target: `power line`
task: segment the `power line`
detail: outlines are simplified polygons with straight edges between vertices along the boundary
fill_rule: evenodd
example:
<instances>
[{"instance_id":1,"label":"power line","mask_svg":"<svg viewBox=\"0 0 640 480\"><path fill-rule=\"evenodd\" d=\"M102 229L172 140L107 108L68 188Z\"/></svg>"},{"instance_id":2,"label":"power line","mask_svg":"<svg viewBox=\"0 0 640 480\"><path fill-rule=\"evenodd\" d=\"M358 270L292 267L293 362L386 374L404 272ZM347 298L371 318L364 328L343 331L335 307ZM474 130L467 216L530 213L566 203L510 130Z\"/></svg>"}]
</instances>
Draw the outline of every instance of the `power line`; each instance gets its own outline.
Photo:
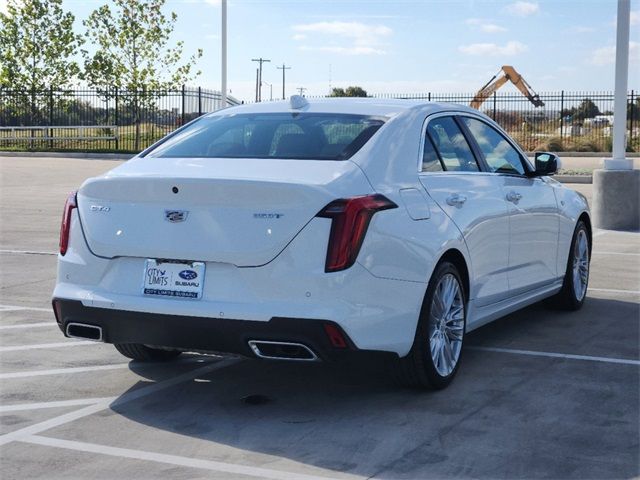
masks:
<instances>
[{"instance_id":1,"label":"power line","mask_svg":"<svg viewBox=\"0 0 640 480\"><path fill-rule=\"evenodd\" d=\"M256 102L260 102L262 98L261 94L262 86L262 67L263 63L266 63L272 61L269 59L264 59L261 57L257 59L252 59L252 62L258 62L259 64L259 70L257 83Z\"/></svg>"},{"instance_id":2,"label":"power line","mask_svg":"<svg viewBox=\"0 0 640 480\"><path fill-rule=\"evenodd\" d=\"M291 67L286 67L285 63L283 63L281 67L279 66L275 67L282 70L282 99L284 100L286 99L285 88L285 71L291 69Z\"/></svg>"}]
</instances>

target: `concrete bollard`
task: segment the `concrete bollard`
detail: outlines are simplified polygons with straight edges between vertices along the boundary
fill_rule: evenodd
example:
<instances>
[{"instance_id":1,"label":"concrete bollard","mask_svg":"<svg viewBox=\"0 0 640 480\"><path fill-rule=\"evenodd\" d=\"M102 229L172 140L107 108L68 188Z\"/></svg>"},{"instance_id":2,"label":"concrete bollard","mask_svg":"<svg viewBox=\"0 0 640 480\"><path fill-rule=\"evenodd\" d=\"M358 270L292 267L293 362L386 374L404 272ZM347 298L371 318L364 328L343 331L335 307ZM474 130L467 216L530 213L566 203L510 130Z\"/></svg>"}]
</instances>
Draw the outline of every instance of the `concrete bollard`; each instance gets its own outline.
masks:
<instances>
[{"instance_id":1,"label":"concrete bollard","mask_svg":"<svg viewBox=\"0 0 640 480\"><path fill-rule=\"evenodd\" d=\"M598 169L593 171L593 197L592 214L595 228L615 230L640 230L640 170L614 170Z\"/></svg>"}]
</instances>

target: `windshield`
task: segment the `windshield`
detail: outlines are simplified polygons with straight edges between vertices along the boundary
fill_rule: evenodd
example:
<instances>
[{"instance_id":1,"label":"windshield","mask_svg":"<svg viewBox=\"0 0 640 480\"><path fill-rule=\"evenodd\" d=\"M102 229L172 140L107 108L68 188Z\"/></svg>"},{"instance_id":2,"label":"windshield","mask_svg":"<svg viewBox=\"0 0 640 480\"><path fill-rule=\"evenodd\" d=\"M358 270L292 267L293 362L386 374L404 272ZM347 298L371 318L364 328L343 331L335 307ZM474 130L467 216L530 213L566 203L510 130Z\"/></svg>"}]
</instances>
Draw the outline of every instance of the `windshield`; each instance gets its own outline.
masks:
<instances>
[{"instance_id":1,"label":"windshield","mask_svg":"<svg viewBox=\"0 0 640 480\"><path fill-rule=\"evenodd\" d=\"M168 139L148 153L147 157L192 157L301 159L328 160L341 160L348 159L360 149L385 122L382 118L363 115L316 113L264 113L262 114L235 114L220 116L203 117Z\"/></svg>"}]
</instances>

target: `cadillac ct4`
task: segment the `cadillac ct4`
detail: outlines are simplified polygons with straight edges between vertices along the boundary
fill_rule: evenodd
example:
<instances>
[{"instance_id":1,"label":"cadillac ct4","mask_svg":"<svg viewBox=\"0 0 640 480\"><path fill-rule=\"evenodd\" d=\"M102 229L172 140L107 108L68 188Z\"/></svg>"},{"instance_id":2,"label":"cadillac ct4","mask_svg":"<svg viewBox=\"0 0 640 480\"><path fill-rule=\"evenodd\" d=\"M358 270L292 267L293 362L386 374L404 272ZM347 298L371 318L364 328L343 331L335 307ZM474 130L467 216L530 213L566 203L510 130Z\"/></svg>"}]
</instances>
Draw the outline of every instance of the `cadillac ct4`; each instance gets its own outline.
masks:
<instances>
[{"instance_id":1,"label":"cadillac ct4","mask_svg":"<svg viewBox=\"0 0 640 480\"><path fill-rule=\"evenodd\" d=\"M591 245L591 223L586 198L552 179L560 160L552 153L537 153L532 163L518 146L496 123L476 110L456 105L394 100L358 99L309 100L296 96L287 101L231 107L198 118L106 174L88 180L66 200L61 228L57 280L52 305L64 335L111 343L125 356L139 360L170 359L185 351L234 353L250 357L304 361L334 361L369 355L385 359L410 386L442 388L452 380L460 365L466 333L495 319L549 297L565 308L578 309L584 301L588 282Z\"/></svg>"}]
</instances>

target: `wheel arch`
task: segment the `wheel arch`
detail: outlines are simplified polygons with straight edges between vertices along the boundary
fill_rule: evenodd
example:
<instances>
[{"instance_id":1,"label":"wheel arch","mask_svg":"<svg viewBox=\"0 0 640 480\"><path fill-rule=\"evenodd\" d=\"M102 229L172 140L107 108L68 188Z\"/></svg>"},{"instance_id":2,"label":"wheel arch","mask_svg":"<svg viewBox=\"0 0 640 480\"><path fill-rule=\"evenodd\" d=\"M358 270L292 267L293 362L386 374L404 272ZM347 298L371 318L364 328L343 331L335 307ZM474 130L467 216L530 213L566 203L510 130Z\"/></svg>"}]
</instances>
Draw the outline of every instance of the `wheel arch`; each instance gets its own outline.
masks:
<instances>
[{"instance_id":1,"label":"wheel arch","mask_svg":"<svg viewBox=\"0 0 640 480\"><path fill-rule=\"evenodd\" d=\"M462 278L464 290L468 301L470 294L470 274L466 259L462 252L455 248L451 248L443 253L436 265L444 261L447 261L453 264L458 270Z\"/></svg>"},{"instance_id":2,"label":"wheel arch","mask_svg":"<svg viewBox=\"0 0 640 480\"><path fill-rule=\"evenodd\" d=\"M578 219L577 223L581 221L583 221L587 229L588 241L589 241L588 246L589 244L589 254L591 255L592 248L593 242L593 236L591 220L589 214L585 211L581 213L581 214L578 218Z\"/></svg>"}]
</instances>

